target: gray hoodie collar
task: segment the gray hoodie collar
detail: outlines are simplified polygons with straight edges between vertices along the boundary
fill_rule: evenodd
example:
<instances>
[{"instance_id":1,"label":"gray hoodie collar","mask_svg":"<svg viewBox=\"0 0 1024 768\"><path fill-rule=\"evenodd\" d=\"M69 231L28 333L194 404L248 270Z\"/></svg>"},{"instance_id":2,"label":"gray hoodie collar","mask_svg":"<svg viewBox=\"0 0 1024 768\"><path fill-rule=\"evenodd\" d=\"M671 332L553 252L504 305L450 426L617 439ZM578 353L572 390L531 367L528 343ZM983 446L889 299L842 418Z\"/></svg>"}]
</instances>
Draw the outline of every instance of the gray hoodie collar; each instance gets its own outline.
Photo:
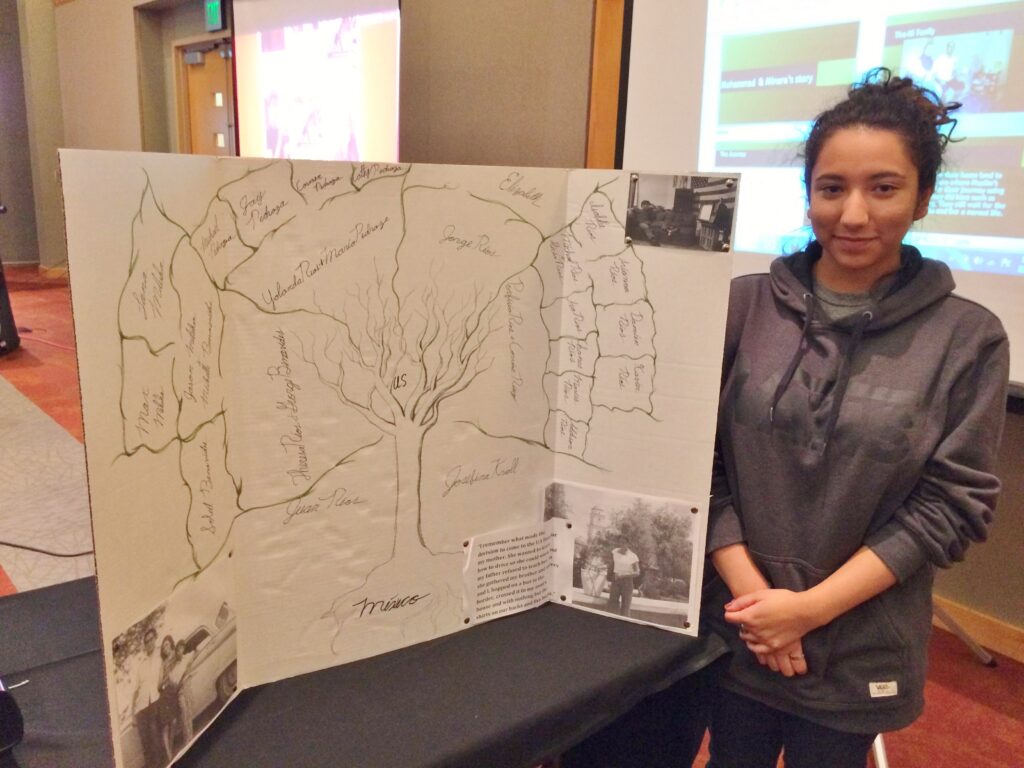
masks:
<instances>
[{"instance_id":1,"label":"gray hoodie collar","mask_svg":"<svg viewBox=\"0 0 1024 768\"><path fill-rule=\"evenodd\" d=\"M951 293L955 285L950 271L945 264L923 258L916 248L904 244L901 251L901 265L894 283L884 297L864 311L830 324L832 328L849 334L845 340L822 449L827 445L836 425L849 380L850 364L864 334L889 328L914 315ZM773 292L777 300L802 318L802 331L800 340L792 358L775 391L769 411L769 420L774 423L774 409L791 382L802 358L815 323L817 302L813 293L813 265L822 254L821 244L813 240L806 250L774 261L769 269Z\"/></svg>"},{"instance_id":2,"label":"gray hoodie collar","mask_svg":"<svg viewBox=\"0 0 1024 768\"><path fill-rule=\"evenodd\" d=\"M903 245L901 251L901 265L894 282L885 296L871 309L872 319L863 330L870 333L888 328L916 314L953 291L955 283L948 267L941 262L924 258L914 246ZM776 299L803 317L809 309L805 294L813 295L812 265L822 256L822 246L813 240L804 251L776 259L770 269L772 289ZM856 316L834 324L838 328L851 333L857 322Z\"/></svg>"}]
</instances>

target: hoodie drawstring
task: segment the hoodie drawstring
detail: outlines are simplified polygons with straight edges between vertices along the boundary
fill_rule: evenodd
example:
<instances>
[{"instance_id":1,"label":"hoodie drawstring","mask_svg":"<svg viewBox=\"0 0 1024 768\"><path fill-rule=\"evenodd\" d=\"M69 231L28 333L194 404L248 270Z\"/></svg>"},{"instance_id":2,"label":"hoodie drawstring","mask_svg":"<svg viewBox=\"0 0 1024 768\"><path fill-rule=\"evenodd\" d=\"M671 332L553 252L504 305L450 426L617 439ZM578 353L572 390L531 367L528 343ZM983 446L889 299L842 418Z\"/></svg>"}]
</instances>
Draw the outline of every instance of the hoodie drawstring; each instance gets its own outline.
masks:
<instances>
[{"instance_id":1,"label":"hoodie drawstring","mask_svg":"<svg viewBox=\"0 0 1024 768\"><path fill-rule=\"evenodd\" d=\"M815 302L814 295L806 291L803 295L806 308L805 317L799 342L793 357L775 390L769 411L769 422L773 424L775 409L792 380L803 354L804 343L807 338L814 314Z\"/></svg>"},{"instance_id":2,"label":"hoodie drawstring","mask_svg":"<svg viewBox=\"0 0 1024 768\"><path fill-rule=\"evenodd\" d=\"M864 331L873 318L873 312L866 310L859 315L852 329L849 339L844 347L832 396L832 405L826 425L822 450L827 446L837 423L841 405L848 387L850 362L862 339ZM807 309L799 342L793 357L775 390L769 411L769 422L773 425L775 409L792 380L798 367L804 351L804 347L814 315L815 307L815 297L810 293L804 293L803 298Z\"/></svg>"},{"instance_id":3,"label":"hoodie drawstring","mask_svg":"<svg viewBox=\"0 0 1024 768\"><path fill-rule=\"evenodd\" d=\"M873 318L873 314L866 310L861 313L852 330L850 338L845 347L841 361L834 390L832 407L826 427L823 448L827 445L832 435L839 416L840 409L849 381L848 371L850 362L862 338L865 328Z\"/></svg>"}]
</instances>

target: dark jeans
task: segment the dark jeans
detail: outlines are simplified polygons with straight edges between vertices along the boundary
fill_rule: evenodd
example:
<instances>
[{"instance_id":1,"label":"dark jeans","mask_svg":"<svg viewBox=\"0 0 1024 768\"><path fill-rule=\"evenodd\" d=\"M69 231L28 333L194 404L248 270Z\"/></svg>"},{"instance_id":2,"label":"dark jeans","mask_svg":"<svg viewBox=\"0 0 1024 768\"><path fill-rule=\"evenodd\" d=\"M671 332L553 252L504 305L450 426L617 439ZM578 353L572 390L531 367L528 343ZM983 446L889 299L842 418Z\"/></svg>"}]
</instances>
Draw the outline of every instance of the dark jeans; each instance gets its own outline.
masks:
<instances>
[{"instance_id":1,"label":"dark jeans","mask_svg":"<svg viewBox=\"0 0 1024 768\"><path fill-rule=\"evenodd\" d=\"M135 717L146 768L164 768L169 762L164 746L162 732L162 709L158 700L139 711Z\"/></svg>"},{"instance_id":2,"label":"dark jeans","mask_svg":"<svg viewBox=\"0 0 1024 768\"><path fill-rule=\"evenodd\" d=\"M783 751L785 768L864 768L875 736L838 731L780 711L743 696L717 687L712 697L710 727L711 739L709 768L775 768L779 754Z\"/></svg>"},{"instance_id":3,"label":"dark jeans","mask_svg":"<svg viewBox=\"0 0 1024 768\"><path fill-rule=\"evenodd\" d=\"M630 575L628 576L615 576L613 579L609 588L609 609L614 612L624 616L628 616L630 610L634 586L634 577Z\"/></svg>"}]
</instances>

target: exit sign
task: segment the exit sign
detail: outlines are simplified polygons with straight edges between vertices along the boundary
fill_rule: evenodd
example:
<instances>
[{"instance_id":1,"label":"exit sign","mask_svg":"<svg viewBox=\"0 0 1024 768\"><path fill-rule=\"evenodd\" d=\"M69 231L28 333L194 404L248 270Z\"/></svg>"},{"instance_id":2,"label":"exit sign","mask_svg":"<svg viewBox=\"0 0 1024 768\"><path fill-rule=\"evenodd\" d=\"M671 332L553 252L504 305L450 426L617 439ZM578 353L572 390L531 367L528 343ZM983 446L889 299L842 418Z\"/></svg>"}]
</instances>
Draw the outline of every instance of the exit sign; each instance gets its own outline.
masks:
<instances>
[{"instance_id":1,"label":"exit sign","mask_svg":"<svg viewBox=\"0 0 1024 768\"><path fill-rule=\"evenodd\" d=\"M220 31L225 29L224 9L222 0L205 0L206 31L211 32Z\"/></svg>"}]
</instances>

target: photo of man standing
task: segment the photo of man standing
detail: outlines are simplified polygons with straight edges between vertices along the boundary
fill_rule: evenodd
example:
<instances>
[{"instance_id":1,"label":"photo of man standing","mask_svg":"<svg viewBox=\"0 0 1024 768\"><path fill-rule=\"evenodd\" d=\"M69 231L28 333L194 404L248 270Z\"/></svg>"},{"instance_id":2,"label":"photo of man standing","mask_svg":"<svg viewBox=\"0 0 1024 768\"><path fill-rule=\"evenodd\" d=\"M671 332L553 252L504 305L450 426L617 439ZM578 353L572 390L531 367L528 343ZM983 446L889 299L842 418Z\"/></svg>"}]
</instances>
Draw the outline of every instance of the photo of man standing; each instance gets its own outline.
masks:
<instances>
[{"instance_id":1,"label":"photo of man standing","mask_svg":"<svg viewBox=\"0 0 1024 768\"><path fill-rule=\"evenodd\" d=\"M629 543L625 537L619 537L617 545L611 552L612 558L612 575L609 593L609 610L623 616L629 616L635 581L640 572L639 558L629 547Z\"/></svg>"}]
</instances>

